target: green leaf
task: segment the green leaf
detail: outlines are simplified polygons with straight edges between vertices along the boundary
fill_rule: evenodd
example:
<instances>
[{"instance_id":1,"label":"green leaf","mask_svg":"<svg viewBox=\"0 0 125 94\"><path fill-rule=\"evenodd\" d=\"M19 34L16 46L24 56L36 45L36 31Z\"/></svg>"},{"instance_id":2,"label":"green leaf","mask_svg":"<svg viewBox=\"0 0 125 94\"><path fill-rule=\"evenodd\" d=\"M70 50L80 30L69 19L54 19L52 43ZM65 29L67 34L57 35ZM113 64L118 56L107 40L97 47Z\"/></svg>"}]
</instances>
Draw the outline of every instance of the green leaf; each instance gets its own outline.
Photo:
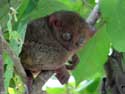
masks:
<instances>
[{"instance_id":1,"label":"green leaf","mask_svg":"<svg viewBox=\"0 0 125 94\"><path fill-rule=\"evenodd\" d=\"M95 79L91 80L86 80L80 83L80 84L77 88L76 90L80 92L80 94L94 94L92 93L99 91L97 89L100 82L100 77L96 77Z\"/></svg>"},{"instance_id":2,"label":"green leaf","mask_svg":"<svg viewBox=\"0 0 125 94\"><path fill-rule=\"evenodd\" d=\"M8 0L0 0L0 20L6 16L7 16L8 10L9 12L9 7ZM1 20L0 22L1 24Z\"/></svg>"},{"instance_id":3,"label":"green leaf","mask_svg":"<svg viewBox=\"0 0 125 94\"><path fill-rule=\"evenodd\" d=\"M64 4L69 7L72 11L79 13L80 15L85 17L86 15L87 17L89 12L90 14L90 7L86 7L84 4L83 0L57 0L60 2ZM87 4L89 4L88 0L87 2L86 0ZM92 0L91 1L92 3ZM93 0L93 1L94 1L95 0Z\"/></svg>"},{"instance_id":4,"label":"green leaf","mask_svg":"<svg viewBox=\"0 0 125 94\"><path fill-rule=\"evenodd\" d=\"M88 4L94 5L96 0L87 0L85 1L89 3Z\"/></svg>"},{"instance_id":5,"label":"green leaf","mask_svg":"<svg viewBox=\"0 0 125 94\"><path fill-rule=\"evenodd\" d=\"M100 82L100 78L95 78L97 79L94 79L92 83L87 86L85 90L86 91L90 93L92 93L96 92L97 89ZM83 92L84 92L84 91L83 90Z\"/></svg>"},{"instance_id":6,"label":"green leaf","mask_svg":"<svg viewBox=\"0 0 125 94\"><path fill-rule=\"evenodd\" d=\"M17 54L17 57L21 51L22 48L22 45L24 41L25 33L26 32L26 27L27 27L27 21L24 21L22 20L20 21L20 23L19 22L16 28L17 28L17 31L16 31L17 35L15 37L18 37L15 39L10 40L10 45L11 45L11 47L13 48L14 51L15 51L15 53ZM18 36L19 35L19 36Z\"/></svg>"},{"instance_id":7,"label":"green leaf","mask_svg":"<svg viewBox=\"0 0 125 94\"><path fill-rule=\"evenodd\" d=\"M13 31L9 33L10 37L10 39L13 39L18 40L20 37L19 33L17 31Z\"/></svg>"},{"instance_id":8,"label":"green leaf","mask_svg":"<svg viewBox=\"0 0 125 94\"><path fill-rule=\"evenodd\" d=\"M63 88L47 88L47 93L50 94L65 94L65 89Z\"/></svg>"},{"instance_id":9,"label":"green leaf","mask_svg":"<svg viewBox=\"0 0 125 94\"><path fill-rule=\"evenodd\" d=\"M5 64L5 68L6 66L4 76L5 78L4 83L6 91L9 86L10 81L13 76L13 74L14 68L13 70L14 65L11 59L5 51L3 54L3 60Z\"/></svg>"},{"instance_id":10,"label":"green leaf","mask_svg":"<svg viewBox=\"0 0 125 94\"><path fill-rule=\"evenodd\" d=\"M25 88L26 89L24 85L24 84L19 76L20 75L14 75L13 78L12 80L11 78L10 85L9 87L13 88L15 92L15 94L25 94L25 90L26 92ZM10 92L9 94L11 94Z\"/></svg>"},{"instance_id":11,"label":"green leaf","mask_svg":"<svg viewBox=\"0 0 125 94\"><path fill-rule=\"evenodd\" d=\"M8 32L8 36L7 36L7 32L6 35L7 38L9 36L10 37L6 39L9 39L9 43L12 48L15 52L17 56L18 56L22 48L21 49L23 42L26 29L26 21L21 20L16 27L17 31L15 31L13 30L13 26L12 19L13 17L10 13L9 15L9 19L7 23L7 29L9 33ZM16 24L18 23L13 23Z\"/></svg>"},{"instance_id":12,"label":"green leaf","mask_svg":"<svg viewBox=\"0 0 125 94\"><path fill-rule=\"evenodd\" d=\"M1 27L5 29L8 18L8 14L10 11L10 6L12 10L12 8L15 9L18 7L19 7L19 5L21 1L22 0L0 0L0 25L3 26ZM14 15L15 17L16 19L16 15ZM12 13L12 12L11 11L11 13Z\"/></svg>"},{"instance_id":13,"label":"green leaf","mask_svg":"<svg viewBox=\"0 0 125 94\"><path fill-rule=\"evenodd\" d=\"M113 1L105 0L101 0L100 5L102 16L103 16L105 21L106 21L106 28L112 44L114 48L118 50L119 51L125 52L125 31L124 33L125 27L125 16L124 18L125 12L125 1L123 0L111 0Z\"/></svg>"},{"instance_id":14,"label":"green leaf","mask_svg":"<svg viewBox=\"0 0 125 94\"><path fill-rule=\"evenodd\" d=\"M8 93L11 94L16 94L15 90L13 89L15 88L10 88L9 86L8 91Z\"/></svg>"},{"instance_id":15,"label":"green leaf","mask_svg":"<svg viewBox=\"0 0 125 94\"><path fill-rule=\"evenodd\" d=\"M19 12L18 15L18 19L21 20L19 19L23 20L21 19L26 20L30 18L28 18L31 12L35 9L36 9L37 5L37 4L39 0L22 0L20 6L17 11Z\"/></svg>"},{"instance_id":16,"label":"green leaf","mask_svg":"<svg viewBox=\"0 0 125 94\"><path fill-rule=\"evenodd\" d=\"M106 28L104 27L101 29L103 30L98 31L94 37L84 46L86 47L83 47L79 53L80 61L80 65L79 63L76 69L73 73L76 79L77 84L82 81L88 79L95 77L97 76L95 75L98 75L103 76L101 75L103 72L103 65L107 59L107 56L109 52L110 43L108 37L106 30L103 29L103 28Z\"/></svg>"},{"instance_id":17,"label":"green leaf","mask_svg":"<svg viewBox=\"0 0 125 94\"><path fill-rule=\"evenodd\" d=\"M23 15L26 9L27 8L30 1L31 0L22 0L20 6L17 11L18 11L18 18L20 19Z\"/></svg>"},{"instance_id":18,"label":"green leaf","mask_svg":"<svg viewBox=\"0 0 125 94\"><path fill-rule=\"evenodd\" d=\"M12 32L12 22L11 24L12 19L12 15L9 14L9 18L7 24L7 28L9 32Z\"/></svg>"},{"instance_id":19,"label":"green leaf","mask_svg":"<svg viewBox=\"0 0 125 94\"><path fill-rule=\"evenodd\" d=\"M34 19L48 15L56 11L63 10L68 10L69 8L65 5L64 4L59 2L56 0L39 0L37 7L36 7L30 15L30 19Z\"/></svg>"}]
</instances>

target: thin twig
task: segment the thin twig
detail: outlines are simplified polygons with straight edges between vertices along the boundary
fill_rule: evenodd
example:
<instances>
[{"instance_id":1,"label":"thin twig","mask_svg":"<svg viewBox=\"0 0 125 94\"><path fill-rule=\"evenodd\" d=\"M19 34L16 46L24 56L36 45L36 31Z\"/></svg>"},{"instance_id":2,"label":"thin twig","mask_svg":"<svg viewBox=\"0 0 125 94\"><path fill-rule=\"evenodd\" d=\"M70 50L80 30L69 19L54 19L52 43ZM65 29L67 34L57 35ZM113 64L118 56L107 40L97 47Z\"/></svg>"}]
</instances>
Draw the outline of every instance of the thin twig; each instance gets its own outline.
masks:
<instances>
[{"instance_id":1,"label":"thin twig","mask_svg":"<svg viewBox=\"0 0 125 94\"><path fill-rule=\"evenodd\" d=\"M88 24L94 26L92 25L96 25L95 24L99 18L100 16L99 8L99 4L97 3L88 17L86 21L87 21Z\"/></svg>"}]
</instances>

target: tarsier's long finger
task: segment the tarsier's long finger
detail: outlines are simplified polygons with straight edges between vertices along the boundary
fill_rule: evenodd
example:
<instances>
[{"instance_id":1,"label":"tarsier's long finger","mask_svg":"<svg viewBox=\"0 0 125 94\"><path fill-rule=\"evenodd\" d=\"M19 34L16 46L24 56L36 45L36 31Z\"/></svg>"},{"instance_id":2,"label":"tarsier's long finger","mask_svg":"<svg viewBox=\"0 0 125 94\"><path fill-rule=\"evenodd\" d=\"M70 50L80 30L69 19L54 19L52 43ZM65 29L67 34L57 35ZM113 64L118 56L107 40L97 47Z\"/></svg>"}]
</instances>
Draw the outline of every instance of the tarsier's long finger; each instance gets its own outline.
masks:
<instances>
[{"instance_id":1,"label":"tarsier's long finger","mask_svg":"<svg viewBox=\"0 0 125 94\"><path fill-rule=\"evenodd\" d=\"M69 70L74 70L79 62L79 58L76 54L72 56L72 60L70 61L68 61L70 65L66 65L66 68Z\"/></svg>"},{"instance_id":2,"label":"tarsier's long finger","mask_svg":"<svg viewBox=\"0 0 125 94\"><path fill-rule=\"evenodd\" d=\"M70 76L66 68L64 67L66 66L62 67L56 70L56 76L58 80L59 80L61 84L63 84L67 83Z\"/></svg>"}]
</instances>

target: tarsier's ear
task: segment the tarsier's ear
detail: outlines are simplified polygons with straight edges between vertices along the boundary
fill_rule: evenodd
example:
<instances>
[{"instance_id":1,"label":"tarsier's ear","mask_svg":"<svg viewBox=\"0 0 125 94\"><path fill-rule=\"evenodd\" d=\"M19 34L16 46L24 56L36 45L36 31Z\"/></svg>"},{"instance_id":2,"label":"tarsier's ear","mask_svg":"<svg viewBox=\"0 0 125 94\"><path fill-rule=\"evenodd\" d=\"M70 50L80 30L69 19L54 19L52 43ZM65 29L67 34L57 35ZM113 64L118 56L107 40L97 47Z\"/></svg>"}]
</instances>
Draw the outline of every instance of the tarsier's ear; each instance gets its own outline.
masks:
<instances>
[{"instance_id":1,"label":"tarsier's ear","mask_svg":"<svg viewBox=\"0 0 125 94\"><path fill-rule=\"evenodd\" d=\"M49 25L54 27L55 28L61 28L62 26L62 21L61 23L60 19L58 19L55 15L51 15L49 18Z\"/></svg>"}]
</instances>

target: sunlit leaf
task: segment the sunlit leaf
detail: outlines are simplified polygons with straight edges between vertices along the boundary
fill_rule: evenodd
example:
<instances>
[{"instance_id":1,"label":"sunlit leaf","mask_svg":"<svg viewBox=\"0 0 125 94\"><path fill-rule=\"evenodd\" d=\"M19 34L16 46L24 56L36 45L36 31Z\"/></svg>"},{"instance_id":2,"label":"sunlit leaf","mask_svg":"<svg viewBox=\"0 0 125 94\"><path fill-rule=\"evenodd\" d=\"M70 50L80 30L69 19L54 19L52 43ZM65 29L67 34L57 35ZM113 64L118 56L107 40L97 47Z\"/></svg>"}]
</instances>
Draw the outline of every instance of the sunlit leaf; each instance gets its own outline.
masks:
<instances>
[{"instance_id":1,"label":"sunlit leaf","mask_svg":"<svg viewBox=\"0 0 125 94\"><path fill-rule=\"evenodd\" d=\"M24 13L26 9L27 8L30 1L31 0L22 0L20 6L17 11L18 11L18 17L20 20L21 16L23 16Z\"/></svg>"},{"instance_id":2,"label":"sunlit leaf","mask_svg":"<svg viewBox=\"0 0 125 94\"><path fill-rule=\"evenodd\" d=\"M90 94L91 93L92 94L97 91L98 86L100 82L100 78L98 77L94 78L96 79L90 80L86 80L80 83L81 84L77 87L76 91L79 91L80 93L81 94Z\"/></svg>"},{"instance_id":3,"label":"sunlit leaf","mask_svg":"<svg viewBox=\"0 0 125 94\"><path fill-rule=\"evenodd\" d=\"M47 93L50 94L65 94L65 89L63 88L47 88Z\"/></svg>"},{"instance_id":4,"label":"sunlit leaf","mask_svg":"<svg viewBox=\"0 0 125 94\"><path fill-rule=\"evenodd\" d=\"M13 67L14 65L11 59L5 51L3 54L3 60L5 64L4 67L5 65L5 69L6 69L4 74L5 78L4 83L6 91L9 86L10 81L13 76L13 69L14 71Z\"/></svg>"},{"instance_id":5,"label":"sunlit leaf","mask_svg":"<svg viewBox=\"0 0 125 94\"><path fill-rule=\"evenodd\" d=\"M102 29L104 28L106 27L104 27L99 31L98 31L94 37L87 43L88 44L84 46L86 47L83 47L79 53L80 61L80 65L79 63L76 69L73 73L76 79L77 84L83 80L90 79L92 79L94 76L100 74L98 75L103 76L101 75L103 72L103 65L107 59L107 57L109 50L110 44L107 34L106 30Z\"/></svg>"},{"instance_id":6,"label":"sunlit leaf","mask_svg":"<svg viewBox=\"0 0 125 94\"><path fill-rule=\"evenodd\" d=\"M8 93L11 94L16 94L16 91L15 93L14 88L10 88L9 86L8 91Z\"/></svg>"},{"instance_id":7,"label":"sunlit leaf","mask_svg":"<svg viewBox=\"0 0 125 94\"><path fill-rule=\"evenodd\" d=\"M88 16L88 14L90 11L91 10L90 7L85 7L84 2L84 0L57 0L60 2L66 5L70 8L70 10L78 13L82 16L84 17ZM87 4L89 4L88 0L87 2L86 0Z\"/></svg>"},{"instance_id":8,"label":"sunlit leaf","mask_svg":"<svg viewBox=\"0 0 125 94\"><path fill-rule=\"evenodd\" d=\"M118 49L117 50L125 52L125 35L124 37L125 33L124 31L125 29L125 16L124 18L125 13L125 9L124 4L125 6L125 1L123 0L111 0L113 1L105 0L99 0L101 1L100 4L101 11L102 15L103 16L106 23L106 28L111 41L114 48Z\"/></svg>"},{"instance_id":9,"label":"sunlit leaf","mask_svg":"<svg viewBox=\"0 0 125 94\"><path fill-rule=\"evenodd\" d=\"M39 0L37 7L34 9L30 16L31 19L34 19L48 15L56 11L63 10L68 10L69 8L65 5L64 4L59 2L55 0Z\"/></svg>"}]
</instances>

